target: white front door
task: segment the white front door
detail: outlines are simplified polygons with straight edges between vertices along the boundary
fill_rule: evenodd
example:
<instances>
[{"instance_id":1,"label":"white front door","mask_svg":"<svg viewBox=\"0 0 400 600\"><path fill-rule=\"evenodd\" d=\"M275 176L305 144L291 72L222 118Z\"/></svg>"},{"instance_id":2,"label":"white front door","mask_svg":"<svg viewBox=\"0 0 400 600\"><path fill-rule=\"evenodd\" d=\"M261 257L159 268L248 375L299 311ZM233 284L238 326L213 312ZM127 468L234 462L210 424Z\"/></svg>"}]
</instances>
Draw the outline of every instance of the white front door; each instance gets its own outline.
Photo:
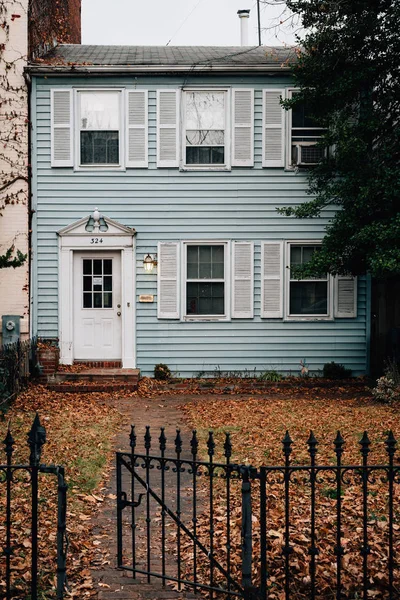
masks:
<instances>
[{"instance_id":1,"label":"white front door","mask_svg":"<svg viewBox=\"0 0 400 600\"><path fill-rule=\"evenodd\" d=\"M74 305L73 313L74 317L74 359L93 360L120 360L122 355L121 280L121 252L74 252L74 266L73 271L74 289L73 293Z\"/></svg>"}]
</instances>

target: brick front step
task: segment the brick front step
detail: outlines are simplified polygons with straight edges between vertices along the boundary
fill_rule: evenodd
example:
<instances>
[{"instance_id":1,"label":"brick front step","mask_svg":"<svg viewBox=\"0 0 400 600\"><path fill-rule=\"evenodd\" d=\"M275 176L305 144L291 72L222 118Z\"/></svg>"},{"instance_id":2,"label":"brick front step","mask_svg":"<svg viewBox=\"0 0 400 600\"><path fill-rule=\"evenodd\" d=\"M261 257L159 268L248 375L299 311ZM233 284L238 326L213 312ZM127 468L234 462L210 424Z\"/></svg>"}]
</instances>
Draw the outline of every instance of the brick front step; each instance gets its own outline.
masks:
<instances>
[{"instance_id":1,"label":"brick front step","mask_svg":"<svg viewBox=\"0 0 400 600\"><path fill-rule=\"evenodd\" d=\"M80 372L57 372L48 378L48 387L54 391L75 393L86 392L102 392L126 390L133 390L137 389L140 373L139 369L103 368L98 368L94 369L90 369Z\"/></svg>"}]
</instances>

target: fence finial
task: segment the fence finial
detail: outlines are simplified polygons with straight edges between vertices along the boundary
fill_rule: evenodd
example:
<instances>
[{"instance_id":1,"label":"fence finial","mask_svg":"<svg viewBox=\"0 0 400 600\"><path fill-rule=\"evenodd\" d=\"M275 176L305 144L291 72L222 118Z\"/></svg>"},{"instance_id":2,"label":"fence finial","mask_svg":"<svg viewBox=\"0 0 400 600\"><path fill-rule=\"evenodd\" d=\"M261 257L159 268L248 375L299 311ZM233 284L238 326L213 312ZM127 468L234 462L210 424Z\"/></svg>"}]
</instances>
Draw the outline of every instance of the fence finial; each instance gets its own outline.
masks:
<instances>
[{"instance_id":1,"label":"fence finial","mask_svg":"<svg viewBox=\"0 0 400 600\"><path fill-rule=\"evenodd\" d=\"M365 457L367 456L370 451L369 447L371 443L367 433L367 431L364 431L363 435L359 443L361 447L361 454Z\"/></svg>"},{"instance_id":2,"label":"fence finial","mask_svg":"<svg viewBox=\"0 0 400 600\"><path fill-rule=\"evenodd\" d=\"M197 455L198 450L198 446L197 431L195 430L193 430L192 434L192 438L190 442L192 456L195 458Z\"/></svg>"},{"instance_id":3,"label":"fence finial","mask_svg":"<svg viewBox=\"0 0 400 600\"><path fill-rule=\"evenodd\" d=\"M41 425L38 413L36 413L31 429L28 435L28 443L30 447L31 451L30 458L30 466L39 466L40 462L42 447L46 441L46 433L45 428Z\"/></svg>"},{"instance_id":4,"label":"fence finial","mask_svg":"<svg viewBox=\"0 0 400 600\"><path fill-rule=\"evenodd\" d=\"M291 444L292 446L293 441L290 436L288 429L282 441L284 456L289 457L292 451Z\"/></svg>"},{"instance_id":5,"label":"fence finial","mask_svg":"<svg viewBox=\"0 0 400 600\"><path fill-rule=\"evenodd\" d=\"M397 441L391 429L388 434L388 436L385 442L387 452L389 456L393 457L396 451Z\"/></svg>"},{"instance_id":6,"label":"fence finial","mask_svg":"<svg viewBox=\"0 0 400 600\"><path fill-rule=\"evenodd\" d=\"M315 457L316 453L317 455L317 450L318 442L313 433L313 431L310 431L310 434L307 442L308 446L308 450L311 457Z\"/></svg>"},{"instance_id":7,"label":"fence finial","mask_svg":"<svg viewBox=\"0 0 400 600\"><path fill-rule=\"evenodd\" d=\"M210 457L214 455L215 443L213 433L213 431L209 431L209 434L207 442L208 454Z\"/></svg>"},{"instance_id":8,"label":"fence finial","mask_svg":"<svg viewBox=\"0 0 400 600\"><path fill-rule=\"evenodd\" d=\"M176 431L175 446L175 450L177 454L180 454L182 450L182 440L181 435L179 427Z\"/></svg>"},{"instance_id":9,"label":"fence finial","mask_svg":"<svg viewBox=\"0 0 400 600\"><path fill-rule=\"evenodd\" d=\"M227 459L228 459L231 457L232 453L232 445L230 435L230 433L226 432L225 435L226 436L224 444L224 454Z\"/></svg>"},{"instance_id":10,"label":"fence finial","mask_svg":"<svg viewBox=\"0 0 400 600\"><path fill-rule=\"evenodd\" d=\"M136 446L136 442L137 438L135 431L135 425L131 425L130 440L130 446L133 452Z\"/></svg>"},{"instance_id":11,"label":"fence finial","mask_svg":"<svg viewBox=\"0 0 400 600\"><path fill-rule=\"evenodd\" d=\"M334 441L335 451L335 452L337 456L341 456L343 452L343 447L345 443L345 441L342 436L339 430Z\"/></svg>"},{"instance_id":12,"label":"fence finial","mask_svg":"<svg viewBox=\"0 0 400 600\"><path fill-rule=\"evenodd\" d=\"M150 450L151 446L151 441L150 426L146 426L146 429L144 437L144 444L145 448L147 451Z\"/></svg>"},{"instance_id":13,"label":"fence finial","mask_svg":"<svg viewBox=\"0 0 400 600\"><path fill-rule=\"evenodd\" d=\"M161 430L159 438L159 443L160 451L165 453L167 440L165 433L165 428L161 426Z\"/></svg>"}]
</instances>

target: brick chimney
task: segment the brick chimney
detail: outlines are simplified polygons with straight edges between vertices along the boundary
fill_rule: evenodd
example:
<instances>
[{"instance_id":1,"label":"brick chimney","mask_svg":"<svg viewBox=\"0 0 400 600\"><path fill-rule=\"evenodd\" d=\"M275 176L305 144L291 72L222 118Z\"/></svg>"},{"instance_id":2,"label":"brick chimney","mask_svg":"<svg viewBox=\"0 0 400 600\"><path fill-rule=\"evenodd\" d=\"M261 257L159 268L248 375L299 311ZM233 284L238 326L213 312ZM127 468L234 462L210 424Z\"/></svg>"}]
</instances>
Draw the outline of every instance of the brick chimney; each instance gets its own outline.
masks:
<instances>
[{"instance_id":1,"label":"brick chimney","mask_svg":"<svg viewBox=\"0 0 400 600\"><path fill-rule=\"evenodd\" d=\"M62 43L81 44L81 0L29 0L28 37L29 35L29 59L31 60L39 57L47 52L53 47Z\"/></svg>"}]
</instances>

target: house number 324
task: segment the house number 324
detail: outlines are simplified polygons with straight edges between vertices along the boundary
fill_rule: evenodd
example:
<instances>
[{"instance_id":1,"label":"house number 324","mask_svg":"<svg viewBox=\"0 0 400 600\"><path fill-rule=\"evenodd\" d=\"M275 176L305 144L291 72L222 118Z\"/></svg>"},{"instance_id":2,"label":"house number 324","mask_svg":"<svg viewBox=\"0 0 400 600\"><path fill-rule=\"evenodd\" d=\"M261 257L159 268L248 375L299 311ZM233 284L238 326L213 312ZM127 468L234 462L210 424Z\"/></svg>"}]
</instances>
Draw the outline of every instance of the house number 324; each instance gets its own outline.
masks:
<instances>
[{"instance_id":1,"label":"house number 324","mask_svg":"<svg viewBox=\"0 0 400 600\"><path fill-rule=\"evenodd\" d=\"M90 243L93 244L103 243L103 238L101 238L95 237L97 238L91 238Z\"/></svg>"}]
</instances>

